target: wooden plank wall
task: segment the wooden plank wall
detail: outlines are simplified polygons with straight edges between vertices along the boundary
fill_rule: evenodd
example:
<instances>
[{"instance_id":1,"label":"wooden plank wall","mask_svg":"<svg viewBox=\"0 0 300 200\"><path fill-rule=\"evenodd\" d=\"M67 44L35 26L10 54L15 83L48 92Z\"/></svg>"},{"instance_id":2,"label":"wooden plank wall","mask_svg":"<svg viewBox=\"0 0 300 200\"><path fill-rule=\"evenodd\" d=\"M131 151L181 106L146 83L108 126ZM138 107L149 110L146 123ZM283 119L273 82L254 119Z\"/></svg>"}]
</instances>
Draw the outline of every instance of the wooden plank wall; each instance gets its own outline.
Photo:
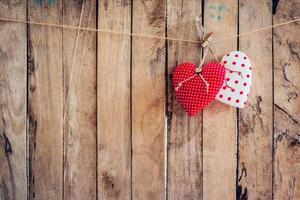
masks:
<instances>
[{"instance_id":1,"label":"wooden plank wall","mask_svg":"<svg viewBox=\"0 0 300 200\"><path fill-rule=\"evenodd\" d=\"M28 77L28 112L29 162L29 197L32 199L55 199L60 198L63 194L63 128L64 130L63 114L64 84L62 55L63 51L62 30L55 27L28 25L27 41L28 45L28 63L27 67ZM28 4L28 20L46 23L60 24L61 25L63 21L62 10L63 2L59 1L49 7L40 5L36 2L30 1Z\"/></svg>"},{"instance_id":2,"label":"wooden plank wall","mask_svg":"<svg viewBox=\"0 0 300 200\"><path fill-rule=\"evenodd\" d=\"M236 133L237 112L235 108L226 105L216 101L203 111L203 199L235 199L236 171L236 162L237 144ZM229 0L225 1L221 0L206 0L204 7L204 25L209 30L213 30L215 40L228 37L237 34L238 28L238 1L234 0ZM237 47L237 39L231 40L216 44L214 47L217 57L221 59L223 55L236 49Z\"/></svg>"},{"instance_id":3,"label":"wooden plank wall","mask_svg":"<svg viewBox=\"0 0 300 200\"><path fill-rule=\"evenodd\" d=\"M0 200L33 199L203 199L207 200L230 199L300 199L300 103L299 99L300 87L300 26L298 22L217 43L213 47L219 59L228 52L238 49L244 52L251 58L253 75L252 89L245 109L237 109L215 101L193 118L188 117L175 98L172 83L172 72L175 66L186 61L199 63L202 53L199 44L132 35L130 33L174 38L198 40L194 18L201 16L206 29L213 31L215 40L220 40L242 33L284 22L300 17L300 2L296 0L281 0L276 11L272 15L272 1L221 0L48 0L0 1L0 18L6 18L85 28L108 30L100 32L40 25L0 21ZM214 57L207 57L210 62Z\"/></svg>"},{"instance_id":4,"label":"wooden plank wall","mask_svg":"<svg viewBox=\"0 0 300 200\"><path fill-rule=\"evenodd\" d=\"M63 114L64 130L63 173L63 197L66 199L95 199L97 190L96 183L97 182L96 175L97 170L96 155L96 127L97 123L96 102L96 82L97 78L96 73L96 33L92 32L77 30L76 31L64 29L62 38L63 42L63 75L64 84ZM73 1L63 1L63 24L68 25L92 28L96 28L96 0L79 2Z\"/></svg>"},{"instance_id":5,"label":"wooden plank wall","mask_svg":"<svg viewBox=\"0 0 300 200\"><path fill-rule=\"evenodd\" d=\"M300 47L299 49L300 41L299 33L300 29L300 24L296 23L278 29L274 29L273 38L274 72L274 134L273 139L274 145L273 149L274 153L273 167L274 171L273 184L273 196L275 200L284 199L300 199L300 123L300 104L299 100L300 84L299 74L300 72ZM273 24L300 17L299 9L300 5L300 1L291 1L285 0L280 3L280 8L277 13L273 18Z\"/></svg>"},{"instance_id":6,"label":"wooden plank wall","mask_svg":"<svg viewBox=\"0 0 300 200\"><path fill-rule=\"evenodd\" d=\"M26 74L27 54L26 24L5 23L1 21L0 24L0 96L0 178L0 199L25 199L27 195L26 146L26 111L27 107L26 102L27 97L26 92L27 72ZM21 1L12 7L6 2L0 1L0 17L7 17L22 20L26 20L26 2L21 2Z\"/></svg>"},{"instance_id":7,"label":"wooden plank wall","mask_svg":"<svg viewBox=\"0 0 300 200\"><path fill-rule=\"evenodd\" d=\"M170 75L168 83L168 99L167 116L168 122L167 126L168 142L168 155L167 159L168 173L167 175L168 179L167 186L168 188L167 195L169 199L202 199L202 144L202 111L193 118L189 118L176 100L174 94L171 75L174 67L180 63L190 61L198 64L201 57L201 50L199 45L191 43L168 41L168 62L168 71ZM182 3L182 1L174 0L168 0L167 11L168 15L167 22L167 36L177 38L188 38L196 40L198 39L198 35L195 24L195 18L201 15L202 1L197 0L189 1Z\"/></svg>"},{"instance_id":8,"label":"wooden plank wall","mask_svg":"<svg viewBox=\"0 0 300 200\"><path fill-rule=\"evenodd\" d=\"M272 132L273 115L272 111L273 105L273 88L272 84L273 80L272 73L272 29L266 31L249 35L239 39L239 49L247 54L251 58L253 83L246 108L239 111L238 126L238 197L242 199L246 197L249 199L271 199L272 195ZM242 0L239 3L239 29L240 33L246 32L268 26L272 26L272 12L271 8L272 4L266 0L257 2ZM256 11L261 14L254 15L252 14Z\"/></svg>"},{"instance_id":9,"label":"wooden plank wall","mask_svg":"<svg viewBox=\"0 0 300 200\"><path fill-rule=\"evenodd\" d=\"M140 37L133 37L132 40L132 129L132 194L134 199L140 199L144 198L151 199L162 199L164 196L164 159L165 155L164 148L165 116L165 107L166 103L165 88L165 74L166 52L165 41L160 39L147 39ZM165 37L166 11L166 0L154 0L152 1L133 1L132 10L132 32L140 34L145 34Z\"/></svg>"},{"instance_id":10,"label":"wooden plank wall","mask_svg":"<svg viewBox=\"0 0 300 200\"><path fill-rule=\"evenodd\" d=\"M130 36L126 35L98 33L98 79L97 83L98 99L97 103L98 115L98 137L97 141L98 147L98 197L101 199L131 199L131 130L130 83L130 74L131 47ZM107 1L98 4L98 28L123 32L131 32L131 3L123 1Z\"/></svg>"}]
</instances>

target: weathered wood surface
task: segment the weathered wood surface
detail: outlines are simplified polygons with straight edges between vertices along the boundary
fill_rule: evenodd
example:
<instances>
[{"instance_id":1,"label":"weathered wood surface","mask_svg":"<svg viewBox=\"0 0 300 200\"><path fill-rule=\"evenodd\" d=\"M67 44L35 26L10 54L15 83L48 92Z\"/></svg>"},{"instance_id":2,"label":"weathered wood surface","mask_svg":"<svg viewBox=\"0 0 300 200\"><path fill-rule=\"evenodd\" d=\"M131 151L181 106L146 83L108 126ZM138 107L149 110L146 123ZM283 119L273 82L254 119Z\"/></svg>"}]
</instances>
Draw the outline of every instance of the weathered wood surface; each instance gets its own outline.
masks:
<instances>
[{"instance_id":1,"label":"weathered wood surface","mask_svg":"<svg viewBox=\"0 0 300 200\"><path fill-rule=\"evenodd\" d=\"M188 118L175 98L172 83L172 71L177 64L187 61L198 63L201 56L201 49L197 44L107 32L99 32L0 21L0 199L185 199L300 199L300 158L299 141L300 105L299 101L300 29L299 22L215 44L214 48L219 58L228 52L239 48L251 58L253 73L253 84L246 109L239 110L217 102L213 103L193 118ZM300 3L296 0L280 0L276 14L272 16L272 1L220 0L131 0L67 0L0 1L0 17L71 26L89 27L128 33L136 33L196 40L195 18L202 15L206 29L214 31L214 40L222 39L241 33L283 22L300 17Z\"/></svg>"},{"instance_id":2,"label":"weathered wood surface","mask_svg":"<svg viewBox=\"0 0 300 200\"><path fill-rule=\"evenodd\" d=\"M98 195L100 199L131 199L131 141L130 100L130 43L130 36L100 32L98 35L98 82L97 86L98 96L98 184ZM130 33L131 29L131 2L123 1L113 0L115 1L105 1L99 2L98 23L98 27L102 29L124 32Z\"/></svg>"},{"instance_id":3,"label":"weathered wood surface","mask_svg":"<svg viewBox=\"0 0 300 200\"><path fill-rule=\"evenodd\" d=\"M97 166L96 159L96 123L97 125L96 103L96 33L88 31L63 29L63 54L64 98L63 106L64 134L64 158L63 169L64 179L63 186L65 199L96 199L96 170ZM96 28L96 0L91 0L78 2L74 0L63 1L63 24L67 25L94 28Z\"/></svg>"},{"instance_id":4,"label":"weathered wood surface","mask_svg":"<svg viewBox=\"0 0 300 200\"><path fill-rule=\"evenodd\" d=\"M166 55L165 41L160 39L152 39L140 37L133 37L132 40L132 191L133 199L164 199L164 176L165 172L164 165L164 159L165 155L164 148L165 126L165 104L166 99L165 90L165 53ZM147 34L164 37L165 35L166 13L166 0L155 0L153 1L133 1L133 6L132 30L134 33Z\"/></svg>"},{"instance_id":5,"label":"weathered wood surface","mask_svg":"<svg viewBox=\"0 0 300 200\"><path fill-rule=\"evenodd\" d=\"M168 85L168 122L167 126L168 134L168 160L167 164L168 168L168 181L167 185L168 189L168 199L202 199L202 113L200 112L196 117L190 118L187 115L175 98L172 83L172 72L175 66L180 63L189 61L198 64L201 57L201 50L198 44L181 42L168 41L168 57L168 72L169 76ZM168 37L179 38L187 38L195 40L198 40L198 36L195 24L196 24L196 17L201 16L201 1L190 0L184 2L180 0L168 0L167 19L167 31Z\"/></svg>"},{"instance_id":6,"label":"weathered wood surface","mask_svg":"<svg viewBox=\"0 0 300 200\"><path fill-rule=\"evenodd\" d=\"M300 199L300 123L300 102L299 98L300 88L300 80L299 76L300 72L300 38L299 34L300 28L299 22L275 29L274 30L273 40L274 44L274 164L274 185L273 187L274 199ZM294 1L282 0L279 5L278 11L274 17L274 24L282 22L300 17L300 1Z\"/></svg>"},{"instance_id":7,"label":"weathered wood surface","mask_svg":"<svg viewBox=\"0 0 300 200\"><path fill-rule=\"evenodd\" d=\"M63 97L64 91L63 84L63 80L62 33L62 29L46 26L29 25L28 30L28 110L28 127L29 149L29 190L31 199L61 199L63 192ZM58 1L51 6L46 3L38 3L34 1L28 1L28 20L47 23L62 24L62 1Z\"/></svg>"},{"instance_id":8,"label":"weathered wood surface","mask_svg":"<svg viewBox=\"0 0 300 200\"><path fill-rule=\"evenodd\" d=\"M237 123L236 109L227 105L215 101L203 111L203 199L235 199L236 195L236 158L237 149L236 146L236 129ZM214 39L219 39L229 37L237 34L238 18L237 19L238 5L238 1L234 0L222 1L224 0L208 0L204 2L204 24L208 30L213 30ZM237 39L223 42L213 46L219 59L227 53L237 48Z\"/></svg>"},{"instance_id":9,"label":"weathered wood surface","mask_svg":"<svg viewBox=\"0 0 300 200\"><path fill-rule=\"evenodd\" d=\"M17 24L9 22L0 22L0 106L0 199L25 199L27 195L26 161L26 75L26 59L26 45L27 41L26 34L26 24ZM20 2L0 1L0 17L8 17L21 20L26 20L26 2Z\"/></svg>"},{"instance_id":10,"label":"weathered wood surface","mask_svg":"<svg viewBox=\"0 0 300 200\"><path fill-rule=\"evenodd\" d=\"M245 108L239 110L238 139L238 177L237 199L271 199L272 195L272 133L273 115L272 110L273 106L272 65L272 29L266 31L245 36L239 38L239 49L247 54L251 58L252 78L253 76L251 91ZM272 25L272 6L271 1L263 0L258 2L242 0L239 3L239 32L244 33L253 30Z\"/></svg>"}]
</instances>

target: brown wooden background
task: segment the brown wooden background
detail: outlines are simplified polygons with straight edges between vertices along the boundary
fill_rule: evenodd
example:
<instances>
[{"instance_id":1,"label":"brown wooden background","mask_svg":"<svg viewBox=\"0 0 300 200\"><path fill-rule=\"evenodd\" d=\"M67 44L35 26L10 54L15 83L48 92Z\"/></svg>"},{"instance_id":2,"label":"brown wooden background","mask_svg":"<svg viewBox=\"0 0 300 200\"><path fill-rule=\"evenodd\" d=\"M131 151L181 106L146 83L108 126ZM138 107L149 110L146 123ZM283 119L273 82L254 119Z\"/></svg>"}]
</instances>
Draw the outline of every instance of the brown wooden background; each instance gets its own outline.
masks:
<instances>
[{"instance_id":1,"label":"brown wooden background","mask_svg":"<svg viewBox=\"0 0 300 200\"><path fill-rule=\"evenodd\" d=\"M295 23L215 44L214 48L219 57L235 49L243 51L250 57L253 64L254 80L247 107L241 110L215 102L195 117L189 119L174 97L170 75L174 66L185 61L199 62L201 50L197 44L123 35L26 24L0 21L0 200L42 199L150 199L203 199L208 200L255 199L300 200L300 23ZM217 40L300 17L300 0L280 0L276 14L272 15L272 0L67 0L0 0L0 17L63 25L97 28L117 31L198 40L194 20L198 15L203 17L205 26L214 31L214 39Z\"/></svg>"}]
</instances>

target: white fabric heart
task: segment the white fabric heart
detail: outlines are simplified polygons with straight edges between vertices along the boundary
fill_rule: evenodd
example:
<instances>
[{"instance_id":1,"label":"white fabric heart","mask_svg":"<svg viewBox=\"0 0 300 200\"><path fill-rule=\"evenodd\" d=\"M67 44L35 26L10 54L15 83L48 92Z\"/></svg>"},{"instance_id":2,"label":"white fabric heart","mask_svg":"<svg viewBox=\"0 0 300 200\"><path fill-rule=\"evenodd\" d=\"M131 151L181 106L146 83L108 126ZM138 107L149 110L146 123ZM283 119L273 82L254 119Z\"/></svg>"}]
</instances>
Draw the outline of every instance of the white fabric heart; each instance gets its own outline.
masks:
<instances>
[{"instance_id":1,"label":"white fabric heart","mask_svg":"<svg viewBox=\"0 0 300 200\"><path fill-rule=\"evenodd\" d=\"M218 93L216 97L217 100L226 104L240 108L244 108L246 104L250 90L252 82L252 68L251 63L248 57L245 53L238 51L234 51L229 53L222 58L222 64L224 64L225 71L225 80L222 87Z\"/></svg>"}]
</instances>

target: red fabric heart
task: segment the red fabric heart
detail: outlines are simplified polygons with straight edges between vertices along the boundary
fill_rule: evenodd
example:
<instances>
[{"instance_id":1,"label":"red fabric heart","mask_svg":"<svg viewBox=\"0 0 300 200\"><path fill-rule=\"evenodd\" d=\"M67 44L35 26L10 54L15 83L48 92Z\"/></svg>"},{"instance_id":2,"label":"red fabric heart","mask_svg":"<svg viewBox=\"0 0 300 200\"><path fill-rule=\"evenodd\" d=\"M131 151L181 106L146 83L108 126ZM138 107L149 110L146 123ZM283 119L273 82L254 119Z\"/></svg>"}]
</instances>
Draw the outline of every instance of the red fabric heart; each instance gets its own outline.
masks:
<instances>
[{"instance_id":1,"label":"red fabric heart","mask_svg":"<svg viewBox=\"0 0 300 200\"><path fill-rule=\"evenodd\" d=\"M185 63L181 64L175 68L173 75L173 84L175 88L175 93L176 97L185 110L188 114L190 116L196 115L197 113L214 100L222 85L224 81L225 74L225 70L222 64L216 62L212 62L207 64L203 66L201 73L203 80L199 75L193 76L196 74L195 70L197 66L191 63ZM203 79L204 79L209 85L208 89ZM188 79L190 80L183 83L181 82ZM178 87L180 83L182 83L181 87ZM190 77L194 78L189 79Z\"/></svg>"}]
</instances>

